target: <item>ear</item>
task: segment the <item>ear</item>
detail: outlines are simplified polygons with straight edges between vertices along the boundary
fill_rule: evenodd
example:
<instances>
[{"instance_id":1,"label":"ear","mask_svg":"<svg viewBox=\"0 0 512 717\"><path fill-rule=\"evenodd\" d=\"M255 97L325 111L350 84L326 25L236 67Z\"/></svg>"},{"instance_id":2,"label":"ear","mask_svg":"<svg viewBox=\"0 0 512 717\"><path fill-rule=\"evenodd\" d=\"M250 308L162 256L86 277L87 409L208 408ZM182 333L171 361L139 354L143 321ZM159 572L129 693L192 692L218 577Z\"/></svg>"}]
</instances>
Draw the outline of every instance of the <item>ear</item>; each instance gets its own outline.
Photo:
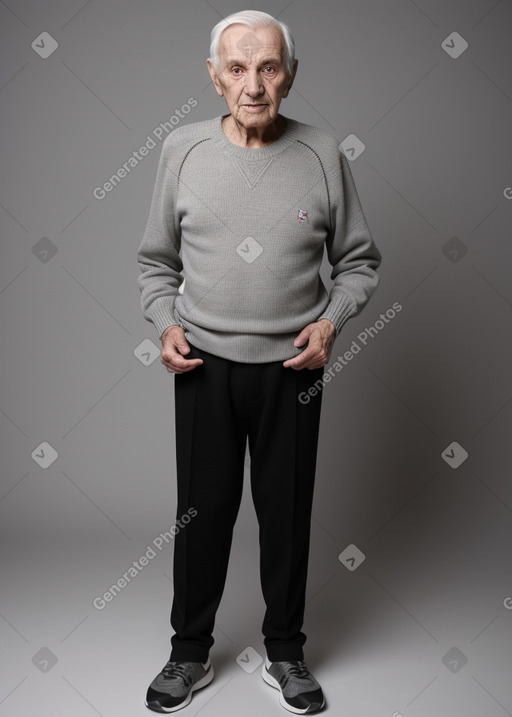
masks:
<instances>
[{"instance_id":1,"label":"ear","mask_svg":"<svg viewBox=\"0 0 512 717\"><path fill-rule=\"evenodd\" d=\"M212 62L209 57L206 62L209 74L215 87L216 91L219 96L223 96L223 91L219 81L218 76Z\"/></svg>"},{"instance_id":2,"label":"ear","mask_svg":"<svg viewBox=\"0 0 512 717\"><path fill-rule=\"evenodd\" d=\"M292 72L282 96L285 98L287 97L292 86L295 78L298 66L298 61L299 60L295 59L292 66Z\"/></svg>"}]
</instances>

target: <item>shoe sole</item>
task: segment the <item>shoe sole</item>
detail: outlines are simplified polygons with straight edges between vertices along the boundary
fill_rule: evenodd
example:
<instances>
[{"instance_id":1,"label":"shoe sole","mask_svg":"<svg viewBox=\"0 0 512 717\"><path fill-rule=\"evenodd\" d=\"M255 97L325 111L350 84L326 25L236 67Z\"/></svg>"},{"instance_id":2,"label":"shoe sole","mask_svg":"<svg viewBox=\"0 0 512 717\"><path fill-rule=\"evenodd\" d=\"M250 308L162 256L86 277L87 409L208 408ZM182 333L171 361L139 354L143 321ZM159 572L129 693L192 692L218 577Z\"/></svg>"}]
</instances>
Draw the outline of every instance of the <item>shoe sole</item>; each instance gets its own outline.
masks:
<instances>
[{"instance_id":1,"label":"shoe sole","mask_svg":"<svg viewBox=\"0 0 512 717\"><path fill-rule=\"evenodd\" d=\"M214 672L213 667L211 664L208 672L196 683L192 687L185 700L180 704L171 708L160 707L156 709L150 706L146 700L144 702L146 707L151 710L163 713L169 713L174 712L187 706L191 701L193 693L211 683L214 677Z\"/></svg>"},{"instance_id":2,"label":"shoe sole","mask_svg":"<svg viewBox=\"0 0 512 717\"><path fill-rule=\"evenodd\" d=\"M272 675L268 673L265 663L264 663L262 671L262 677L265 682L279 691L280 694L279 699L280 705L287 710L296 714L306 714L316 712L323 708L325 703L325 698L320 706L316 703L317 706L310 706L304 709L295 708L288 703L286 701L283 695L281 687L277 681Z\"/></svg>"}]
</instances>

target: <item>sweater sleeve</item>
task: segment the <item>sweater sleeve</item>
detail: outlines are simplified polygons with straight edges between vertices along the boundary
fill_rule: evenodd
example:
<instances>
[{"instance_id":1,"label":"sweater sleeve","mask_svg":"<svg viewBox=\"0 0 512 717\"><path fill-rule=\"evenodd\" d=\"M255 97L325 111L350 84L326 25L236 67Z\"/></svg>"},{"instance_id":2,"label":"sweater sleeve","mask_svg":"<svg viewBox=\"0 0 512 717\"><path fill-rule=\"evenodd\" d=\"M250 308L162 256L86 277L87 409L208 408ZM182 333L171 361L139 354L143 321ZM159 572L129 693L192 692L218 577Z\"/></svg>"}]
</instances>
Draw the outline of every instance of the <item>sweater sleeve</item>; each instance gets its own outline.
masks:
<instances>
[{"instance_id":1,"label":"sweater sleeve","mask_svg":"<svg viewBox=\"0 0 512 717\"><path fill-rule=\"evenodd\" d=\"M159 162L149 215L144 235L137 253L137 260L140 270L138 284L141 294L141 307L144 318L154 324L160 339L166 327L180 323L174 315L174 303L183 279L181 272L183 267L180 255L181 237L175 210L177 185L177 177L170 165L171 159L171 145L168 137L164 143Z\"/></svg>"},{"instance_id":2,"label":"sweater sleeve","mask_svg":"<svg viewBox=\"0 0 512 717\"><path fill-rule=\"evenodd\" d=\"M326 241L327 256L333 269L330 277L334 282L326 309L317 320L327 318L335 325L337 337L346 321L360 313L378 286L379 277L376 271L381 262L381 254L374 242L366 222L347 158L339 149L340 171L331 207L332 225Z\"/></svg>"}]
</instances>

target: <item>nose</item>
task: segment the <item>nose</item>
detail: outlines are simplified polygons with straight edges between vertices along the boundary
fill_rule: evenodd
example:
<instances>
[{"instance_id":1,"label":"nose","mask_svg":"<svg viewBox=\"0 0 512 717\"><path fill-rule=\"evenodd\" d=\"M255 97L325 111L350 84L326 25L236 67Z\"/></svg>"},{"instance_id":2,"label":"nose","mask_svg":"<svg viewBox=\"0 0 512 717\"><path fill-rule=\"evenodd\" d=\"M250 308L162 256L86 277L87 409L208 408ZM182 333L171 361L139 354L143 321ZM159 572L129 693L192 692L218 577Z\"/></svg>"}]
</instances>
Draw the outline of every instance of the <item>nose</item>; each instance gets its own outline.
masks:
<instances>
[{"instance_id":1,"label":"nose","mask_svg":"<svg viewBox=\"0 0 512 717\"><path fill-rule=\"evenodd\" d=\"M264 92L259 76L258 72L255 70L250 70L247 74L245 86L245 91L248 96L252 97L256 97Z\"/></svg>"}]
</instances>

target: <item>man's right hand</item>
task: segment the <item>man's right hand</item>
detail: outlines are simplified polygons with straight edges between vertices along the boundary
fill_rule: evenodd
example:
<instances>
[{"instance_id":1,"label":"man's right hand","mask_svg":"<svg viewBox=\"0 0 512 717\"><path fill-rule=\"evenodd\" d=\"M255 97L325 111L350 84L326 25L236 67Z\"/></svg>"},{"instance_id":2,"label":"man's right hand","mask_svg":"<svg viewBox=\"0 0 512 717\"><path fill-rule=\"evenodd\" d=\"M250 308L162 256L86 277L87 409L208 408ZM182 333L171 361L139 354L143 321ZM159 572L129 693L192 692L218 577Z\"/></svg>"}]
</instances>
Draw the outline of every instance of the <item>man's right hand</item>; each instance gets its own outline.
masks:
<instances>
[{"instance_id":1,"label":"man's right hand","mask_svg":"<svg viewBox=\"0 0 512 717\"><path fill-rule=\"evenodd\" d=\"M161 337L162 344L161 359L161 363L166 367L168 371L175 373L182 373L192 370L203 363L203 360L199 358L193 359L186 359L182 356L190 351L190 347L185 338L184 330L178 325L173 325L166 328Z\"/></svg>"}]
</instances>

